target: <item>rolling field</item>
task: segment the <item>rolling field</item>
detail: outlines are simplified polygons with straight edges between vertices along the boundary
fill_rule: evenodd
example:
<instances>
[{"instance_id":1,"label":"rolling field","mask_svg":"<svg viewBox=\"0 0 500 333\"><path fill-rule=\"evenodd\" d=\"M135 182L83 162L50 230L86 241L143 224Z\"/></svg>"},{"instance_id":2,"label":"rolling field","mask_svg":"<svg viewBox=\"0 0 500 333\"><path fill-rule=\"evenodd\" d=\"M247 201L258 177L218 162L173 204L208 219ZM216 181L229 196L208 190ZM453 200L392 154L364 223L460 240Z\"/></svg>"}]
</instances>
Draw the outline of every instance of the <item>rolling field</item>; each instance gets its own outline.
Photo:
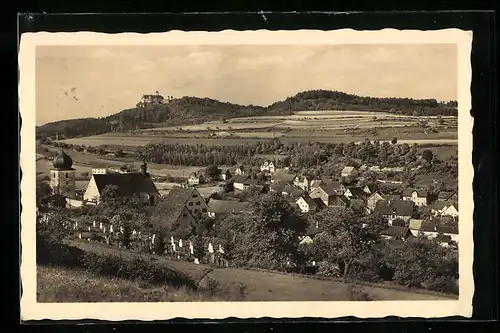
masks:
<instances>
[{"instance_id":1,"label":"rolling field","mask_svg":"<svg viewBox=\"0 0 500 333\"><path fill-rule=\"evenodd\" d=\"M123 133L115 133L63 140L62 141L71 144L80 144L93 146L124 147L134 148L144 146L151 143L225 145L234 145L250 143L265 139L276 137L285 143L316 141L328 143L333 143L355 141L361 141L367 138L380 141L389 140L396 136L400 142L415 143L457 143L457 117L442 117L443 123L438 126L439 133L426 133L416 123L423 118L379 112L349 111L303 111L289 116L263 116L243 118L234 118L227 121L214 121L196 125L176 127L163 127L139 130ZM437 126L437 117L424 117L429 120L429 125ZM374 128L378 129L376 136L371 132ZM207 138L208 134L213 137Z\"/></svg>"},{"instance_id":2,"label":"rolling field","mask_svg":"<svg viewBox=\"0 0 500 333\"><path fill-rule=\"evenodd\" d=\"M165 258L155 260L160 265L166 265L186 273L196 280L207 274L212 278L216 280L223 286L229 286L237 282L243 283L247 289L246 301L349 301L348 285L344 283L330 280L322 280L299 276L236 268L222 268L205 265L197 265L181 261L176 261ZM412 292L372 286L363 286L364 291L368 293L374 300L444 300L452 298L451 296ZM120 250L103 246L99 244L75 241L71 244L87 251L117 254ZM122 251L122 256L137 255L127 251Z\"/></svg>"}]
</instances>

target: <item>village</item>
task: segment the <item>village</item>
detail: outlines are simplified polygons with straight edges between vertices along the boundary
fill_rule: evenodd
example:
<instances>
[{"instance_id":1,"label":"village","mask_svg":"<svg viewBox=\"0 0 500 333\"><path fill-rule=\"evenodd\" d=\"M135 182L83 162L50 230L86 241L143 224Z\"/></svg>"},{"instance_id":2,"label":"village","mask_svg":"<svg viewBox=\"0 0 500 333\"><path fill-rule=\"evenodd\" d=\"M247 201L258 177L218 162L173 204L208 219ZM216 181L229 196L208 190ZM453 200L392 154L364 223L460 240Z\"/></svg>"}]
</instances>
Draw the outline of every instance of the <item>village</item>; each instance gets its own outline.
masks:
<instances>
[{"instance_id":1,"label":"village","mask_svg":"<svg viewBox=\"0 0 500 333\"><path fill-rule=\"evenodd\" d=\"M178 259L184 259L196 264L204 262L226 266L231 265L222 241L217 237L217 231L230 216L244 216L251 213L251 202L270 194L279 195L300 215L306 219L327 209L353 209L365 216L381 216L387 224L380 233L382 239L403 242L410 238L425 237L452 251L458 247L458 193L454 191L441 191L431 188L405 187L402 181L388 180L386 176L374 180L373 175L394 174L413 171L405 167L385 167L363 164L357 168L351 165L343 165L336 177L324 177L317 179L292 171L292 166L283 164L284 159L264 160L257 166L259 173L249 166L237 165L226 169L213 164L171 185L169 190L162 190L163 183L149 173L147 163L143 161L139 172L125 168L93 168L91 177L84 191L77 191L75 185L75 171L72 158L61 148L60 153L54 159L49 181L50 189L38 205L39 222L47 221L54 207L65 207L77 214L64 224L73 238L85 241L121 246L151 253L165 254ZM126 225L121 209L104 211L89 219L84 211L101 206L104 200L109 205L110 199L102 200L110 194L121 199L123 205L130 205L132 198L138 199L142 210L145 214L140 218L150 221L142 224L135 221ZM316 218L296 239L298 246L311 246L322 233L322 227ZM315 266L318 260L310 257L309 266ZM199 241L192 235L204 235L205 241ZM121 241L124 233L128 233L126 244ZM421 169L420 163L413 170Z\"/></svg>"}]
</instances>

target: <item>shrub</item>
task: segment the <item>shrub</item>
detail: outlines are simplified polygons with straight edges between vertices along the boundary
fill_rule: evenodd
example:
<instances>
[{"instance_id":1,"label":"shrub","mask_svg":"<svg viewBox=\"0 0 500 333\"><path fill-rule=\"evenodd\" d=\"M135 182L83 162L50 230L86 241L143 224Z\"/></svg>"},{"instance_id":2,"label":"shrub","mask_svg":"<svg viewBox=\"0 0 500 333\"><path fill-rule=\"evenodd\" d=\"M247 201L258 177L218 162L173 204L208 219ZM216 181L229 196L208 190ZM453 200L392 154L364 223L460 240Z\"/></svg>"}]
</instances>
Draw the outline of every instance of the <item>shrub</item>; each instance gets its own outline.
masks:
<instances>
[{"instance_id":1,"label":"shrub","mask_svg":"<svg viewBox=\"0 0 500 333\"><path fill-rule=\"evenodd\" d=\"M176 287L185 286L195 289L194 282L185 274L171 268L157 265L153 262L148 262L142 258L126 259L122 259L115 255L104 255L93 253L85 253L82 259L82 263L87 272L100 275L117 277L130 280L138 280L153 284L168 284Z\"/></svg>"},{"instance_id":2,"label":"shrub","mask_svg":"<svg viewBox=\"0 0 500 333\"><path fill-rule=\"evenodd\" d=\"M221 291L221 287L219 282L216 280L207 275L198 283L198 289L204 291L206 291L213 295L217 294Z\"/></svg>"},{"instance_id":3,"label":"shrub","mask_svg":"<svg viewBox=\"0 0 500 333\"><path fill-rule=\"evenodd\" d=\"M339 277L341 276L339 264L331 263L327 261L322 261L318 263L317 264L318 268L317 273L319 275L333 277Z\"/></svg>"}]
</instances>

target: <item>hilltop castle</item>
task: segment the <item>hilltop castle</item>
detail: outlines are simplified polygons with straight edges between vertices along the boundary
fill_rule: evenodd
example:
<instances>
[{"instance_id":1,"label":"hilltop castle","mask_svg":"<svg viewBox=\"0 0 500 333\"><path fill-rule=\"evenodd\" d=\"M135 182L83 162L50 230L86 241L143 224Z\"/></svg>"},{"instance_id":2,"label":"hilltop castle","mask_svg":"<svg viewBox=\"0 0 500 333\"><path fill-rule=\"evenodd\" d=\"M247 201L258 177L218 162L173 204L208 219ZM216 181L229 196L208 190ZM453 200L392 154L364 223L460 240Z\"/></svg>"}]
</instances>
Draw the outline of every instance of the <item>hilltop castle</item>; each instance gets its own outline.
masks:
<instances>
[{"instance_id":1,"label":"hilltop castle","mask_svg":"<svg viewBox=\"0 0 500 333\"><path fill-rule=\"evenodd\" d=\"M137 107L145 107L151 105L155 105L164 104L166 99L167 102L170 102L173 98L173 96L168 96L165 98L164 96L160 95L158 91L156 91L155 94L151 94L151 95L147 94L143 95L140 101L137 105Z\"/></svg>"}]
</instances>

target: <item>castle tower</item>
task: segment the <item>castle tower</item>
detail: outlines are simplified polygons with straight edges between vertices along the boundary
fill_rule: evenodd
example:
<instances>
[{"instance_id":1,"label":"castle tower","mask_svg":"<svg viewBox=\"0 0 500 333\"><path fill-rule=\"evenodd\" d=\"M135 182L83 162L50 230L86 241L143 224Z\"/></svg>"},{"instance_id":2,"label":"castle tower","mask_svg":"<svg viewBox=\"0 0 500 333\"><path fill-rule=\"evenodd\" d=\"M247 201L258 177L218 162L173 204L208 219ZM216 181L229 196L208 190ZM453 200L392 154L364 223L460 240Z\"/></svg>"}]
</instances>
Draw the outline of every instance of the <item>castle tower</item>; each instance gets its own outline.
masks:
<instances>
[{"instance_id":1,"label":"castle tower","mask_svg":"<svg viewBox=\"0 0 500 333\"><path fill-rule=\"evenodd\" d=\"M76 184L75 181L75 170L72 166L73 161L69 155L68 155L61 149L60 154L54 158L53 163L53 168L49 171L51 172L50 185L54 194L59 194L71 197L75 195Z\"/></svg>"}]
</instances>

